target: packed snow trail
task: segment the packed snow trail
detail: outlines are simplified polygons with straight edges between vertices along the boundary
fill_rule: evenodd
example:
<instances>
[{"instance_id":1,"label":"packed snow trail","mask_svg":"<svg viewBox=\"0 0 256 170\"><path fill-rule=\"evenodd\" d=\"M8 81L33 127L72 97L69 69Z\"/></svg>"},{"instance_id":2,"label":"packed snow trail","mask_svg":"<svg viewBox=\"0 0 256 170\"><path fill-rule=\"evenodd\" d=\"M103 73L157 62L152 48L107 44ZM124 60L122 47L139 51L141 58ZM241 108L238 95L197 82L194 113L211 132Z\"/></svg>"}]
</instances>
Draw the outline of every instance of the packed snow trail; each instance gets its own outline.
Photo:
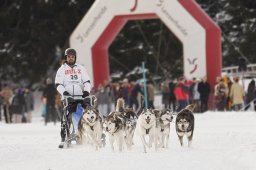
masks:
<instances>
[{"instance_id":1,"label":"packed snow trail","mask_svg":"<svg viewBox=\"0 0 256 170\"><path fill-rule=\"evenodd\" d=\"M49 123L46 127L40 117L35 117L32 124L6 124L0 121L0 170L65 170L78 169L101 170L103 169L108 170L122 169L126 170L137 169L156 170L154 169L168 170L172 169L187 170L247 170L255 170L256 166L255 162L256 154L256 112L208 112L203 114L195 114L195 127L194 136L191 148L185 147L180 147L178 138L175 132L174 123L171 124L171 130L168 150L160 148L157 152L153 149L149 149L147 154L143 153L142 145L137 135L135 134L134 145L129 152L126 148L123 153L116 152L112 153L108 140L105 148L95 151L93 146L78 146L66 149L59 149L60 135L59 137L60 124Z\"/></svg>"}]
</instances>

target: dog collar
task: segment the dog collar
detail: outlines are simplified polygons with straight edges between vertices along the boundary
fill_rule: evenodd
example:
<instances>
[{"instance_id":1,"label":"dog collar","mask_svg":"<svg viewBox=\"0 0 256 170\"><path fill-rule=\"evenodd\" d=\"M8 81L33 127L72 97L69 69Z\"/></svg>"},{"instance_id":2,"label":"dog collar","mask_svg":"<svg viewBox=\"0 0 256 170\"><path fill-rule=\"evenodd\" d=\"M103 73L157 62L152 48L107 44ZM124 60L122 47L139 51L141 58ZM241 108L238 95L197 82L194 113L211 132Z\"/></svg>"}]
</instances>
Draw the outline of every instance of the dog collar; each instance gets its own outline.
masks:
<instances>
[{"instance_id":1,"label":"dog collar","mask_svg":"<svg viewBox=\"0 0 256 170\"><path fill-rule=\"evenodd\" d=\"M90 126L90 128L93 132L94 130L93 126Z\"/></svg>"},{"instance_id":2,"label":"dog collar","mask_svg":"<svg viewBox=\"0 0 256 170\"><path fill-rule=\"evenodd\" d=\"M149 130L152 128L148 128L147 130L146 128L146 134L149 134Z\"/></svg>"}]
</instances>

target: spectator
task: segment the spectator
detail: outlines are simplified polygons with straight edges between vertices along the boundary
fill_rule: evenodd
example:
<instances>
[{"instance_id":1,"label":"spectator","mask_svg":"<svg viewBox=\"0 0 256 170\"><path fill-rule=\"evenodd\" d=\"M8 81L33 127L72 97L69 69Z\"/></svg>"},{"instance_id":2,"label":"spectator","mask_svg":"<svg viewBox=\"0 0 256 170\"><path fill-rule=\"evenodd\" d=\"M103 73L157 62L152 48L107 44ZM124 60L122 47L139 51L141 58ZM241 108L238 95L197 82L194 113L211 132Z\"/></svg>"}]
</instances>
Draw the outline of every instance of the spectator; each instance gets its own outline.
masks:
<instances>
[{"instance_id":1,"label":"spectator","mask_svg":"<svg viewBox=\"0 0 256 170\"><path fill-rule=\"evenodd\" d=\"M123 91L122 82L120 82L116 84L115 87L114 91L115 97L115 107L116 105L117 99L119 98L123 98L124 96L123 95Z\"/></svg>"},{"instance_id":2,"label":"spectator","mask_svg":"<svg viewBox=\"0 0 256 170\"><path fill-rule=\"evenodd\" d=\"M46 110L45 121L45 125L52 120L54 123L55 125L56 123L56 119L57 117L55 107L55 99L57 92L56 88L55 87L55 86L50 78L47 78L46 83L47 84L46 87L43 92L43 97L47 98L46 99Z\"/></svg>"},{"instance_id":3,"label":"spectator","mask_svg":"<svg viewBox=\"0 0 256 170\"><path fill-rule=\"evenodd\" d=\"M20 123L22 122L22 118L24 113L25 107L25 101L24 94L22 90L22 89L18 88L20 89L17 89L15 94L12 100L11 105L11 111L13 115L13 122L16 123Z\"/></svg>"},{"instance_id":4,"label":"spectator","mask_svg":"<svg viewBox=\"0 0 256 170\"><path fill-rule=\"evenodd\" d=\"M188 88L188 96L189 94L188 104L192 104L193 102L193 88L190 87L193 86L193 82L194 84L193 80L185 80L185 84Z\"/></svg>"},{"instance_id":5,"label":"spectator","mask_svg":"<svg viewBox=\"0 0 256 170\"><path fill-rule=\"evenodd\" d=\"M4 99L2 95L1 89L0 91L0 121L2 121L2 107Z\"/></svg>"},{"instance_id":6,"label":"spectator","mask_svg":"<svg viewBox=\"0 0 256 170\"><path fill-rule=\"evenodd\" d=\"M31 123L32 119L32 112L34 108L34 98L32 92L31 93L30 89L26 88L24 92L25 106L25 111L27 116L26 116L28 124L29 123Z\"/></svg>"},{"instance_id":7,"label":"spectator","mask_svg":"<svg viewBox=\"0 0 256 170\"><path fill-rule=\"evenodd\" d=\"M6 84L5 83L2 90L3 102L3 107L5 119L6 124L7 123L11 123L12 121L12 113L10 111L10 100L13 94L13 92L11 88Z\"/></svg>"},{"instance_id":8,"label":"spectator","mask_svg":"<svg viewBox=\"0 0 256 170\"><path fill-rule=\"evenodd\" d=\"M218 77L216 80L217 84L215 85L215 89L214 93L215 97L215 105L217 110L220 111L225 111L226 102L227 98L227 89L224 83L223 79Z\"/></svg>"},{"instance_id":9,"label":"spectator","mask_svg":"<svg viewBox=\"0 0 256 170\"><path fill-rule=\"evenodd\" d=\"M112 88L110 84L107 84L105 87L105 92L106 90L108 100L107 101L107 113L111 113L109 112L113 111L115 99L114 93Z\"/></svg>"},{"instance_id":10,"label":"spectator","mask_svg":"<svg viewBox=\"0 0 256 170\"><path fill-rule=\"evenodd\" d=\"M61 94L59 93L57 93L55 99L55 107L57 115L58 122L59 120L60 122L63 114L63 104L61 98Z\"/></svg>"},{"instance_id":11,"label":"spectator","mask_svg":"<svg viewBox=\"0 0 256 170\"><path fill-rule=\"evenodd\" d=\"M102 116L106 116L108 115L107 110L107 105L109 98L108 100L108 95L107 93L101 84L98 86L98 90L96 94L97 99L97 103L99 112Z\"/></svg>"},{"instance_id":12,"label":"spectator","mask_svg":"<svg viewBox=\"0 0 256 170\"><path fill-rule=\"evenodd\" d=\"M169 83L169 108L174 111L176 108L176 98L174 92L174 91L176 84L173 80L170 80Z\"/></svg>"},{"instance_id":13,"label":"spectator","mask_svg":"<svg viewBox=\"0 0 256 170\"><path fill-rule=\"evenodd\" d=\"M169 104L168 105L169 101L169 87L167 86L169 86L167 78L166 80L164 80L161 84L162 99L162 103L164 106L164 108L167 108Z\"/></svg>"},{"instance_id":14,"label":"spectator","mask_svg":"<svg viewBox=\"0 0 256 170\"><path fill-rule=\"evenodd\" d=\"M128 95L128 101L127 106L130 106L130 102L129 104L130 100L130 96L135 84L135 81L131 81L129 84Z\"/></svg>"},{"instance_id":15,"label":"spectator","mask_svg":"<svg viewBox=\"0 0 256 170\"><path fill-rule=\"evenodd\" d=\"M185 85L185 79L184 77L180 77L174 91L178 105L178 107L177 112L178 112L185 108L188 104L189 94L188 95L189 87Z\"/></svg>"},{"instance_id":16,"label":"spectator","mask_svg":"<svg viewBox=\"0 0 256 170\"><path fill-rule=\"evenodd\" d=\"M137 83L135 84L133 90L131 91L130 98L129 106L130 108L134 108L134 110L136 110L140 107L139 106L138 98L140 94L142 95L143 93L141 88L141 84L140 86L139 82L135 82Z\"/></svg>"},{"instance_id":17,"label":"spectator","mask_svg":"<svg viewBox=\"0 0 256 170\"><path fill-rule=\"evenodd\" d=\"M200 94L198 88L198 84L199 86L200 81L199 79L193 78L193 82L190 87L190 90L192 97L191 101L194 106L194 112L199 113L201 109L200 108Z\"/></svg>"},{"instance_id":18,"label":"spectator","mask_svg":"<svg viewBox=\"0 0 256 170\"><path fill-rule=\"evenodd\" d=\"M231 110L232 104L232 102L229 96L230 96L231 87L233 83L230 79L231 78L227 77L227 85L226 83L227 91L227 95L226 108L227 110Z\"/></svg>"},{"instance_id":19,"label":"spectator","mask_svg":"<svg viewBox=\"0 0 256 170\"><path fill-rule=\"evenodd\" d=\"M254 80L251 80L249 84L247 89L246 102L248 104L255 99L256 99L256 85Z\"/></svg>"},{"instance_id":20,"label":"spectator","mask_svg":"<svg viewBox=\"0 0 256 170\"><path fill-rule=\"evenodd\" d=\"M148 83L148 108L150 108L154 109L155 108L154 105L154 90L155 88L152 80L151 79Z\"/></svg>"},{"instance_id":21,"label":"spectator","mask_svg":"<svg viewBox=\"0 0 256 170\"><path fill-rule=\"evenodd\" d=\"M124 98L125 104L126 105L128 105L128 101L129 89L129 82L127 78L125 78L122 83L122 93L121 91L122 95L123 100Z\"/></svg>"},{"instance_id":22,"label":"spectator","mask_svg":"<svg viewBox=\"0 0 256 170\"><path fill-rule=\"evenodd\" d=\"M46 97L42 96L42 112L41 116L45 119L46 115L46 105L47 101Z\"/></svg>"},{"instance_id":23,"label":"spectator","mask_svg":"<svg viewBox=\"0 0 256 170\"><path fill-rule=\"evenodd\" d=\"M233 108L235 111L239 111L242 107L244 103L243 98L244 100L245 95L242 85L239 84L239 77L235 77L234 79L234 83L232 84L230 94L230 98L232 102L233 106Z\"/></svg>"},{"instance_id":24,"label":"spectator","mask_svg":"<svg viewBox=\"0 0 256 170\"><path fill-rule=\"evenodd\" d=\"M202 81L198 84L198 91L200 94L200 103L201 105L200 110L202 113L208 110L208 101L210 93L210 86L208 82L207 81L207 77L205 77L207 76L203 77Z\"/></svg>"}]
</instances>

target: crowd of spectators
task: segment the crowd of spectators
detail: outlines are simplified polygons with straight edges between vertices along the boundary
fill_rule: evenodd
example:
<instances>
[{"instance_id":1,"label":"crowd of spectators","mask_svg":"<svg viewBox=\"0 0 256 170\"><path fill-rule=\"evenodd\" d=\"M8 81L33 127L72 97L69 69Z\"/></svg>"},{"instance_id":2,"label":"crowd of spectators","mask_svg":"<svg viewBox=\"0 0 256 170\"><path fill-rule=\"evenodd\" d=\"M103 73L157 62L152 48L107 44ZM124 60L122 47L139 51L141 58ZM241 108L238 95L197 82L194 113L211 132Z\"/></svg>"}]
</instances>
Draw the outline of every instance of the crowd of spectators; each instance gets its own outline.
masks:
<instances>
[{"instance_id":1,"label":"crowd of spectators","mask_svg":"<svg viewBox=\"0 0 256 170\"><path fill-rule=\"evenodd\" d=\"M247 106L248 107L251 102L255 101L256 97L256 94L255 81L252 79L249 84L247 89L244 88L243 81L237 76L232 79L225 75L225 76L216 78L216 83L214 89L215 109L218 111L232 111L230 110L238 111L243 109L243 107L245 111ZM254 107L255 107L255 104L253 103ZM253 109L256 110L255 108Z\"/></svg>"},{"instance_id":2,"label":"crowd of spectators","mask_svg":"<svg viewBox=\"0 0 256 170\"><path fill-rule=\"evenodd\" d=\"M147 81L147 99L143 98L144 92L144 84L140 81L130 81L126 78L121 81L114 83L105 82L104 84L100 84L96 89L92 88L91 95L97 96L97 107L101 113L105 116L115 109L116 102L118 98L124 98L126 107L132 108L136 111L144 102L140 100L147 100L148 106L148 108L155 108L154 103L156 91L160 90L162 97L162 108L168 108L175 111L179 111L189 104L194 104L194 112L198 113L202 113L208 110L208 106L211 101L213 104L213 110L220 111L238 111L250 107L249 103L256 103L256 82L252 79L245 91L242 81L239 77L233 77L232 79L225 75L222 77L216 77L216 83L213 90L211 89L206 77L201 79L195 78L191 80L186 80L185 77L181 77L177 80L167 79L163 80L158 89L152 80ZM5 120L6 123L11 123L32 122L32 112L34 108L34 99L33 94L29 88L11 88L7 83L0 87L0 121ZM47 79L46 82L42 97L43 107L42 115L46 126L48 122L55 122L61 119L62 105L61 97L57 92L51 79ZM210 99L210 93L213 92L213 97ZM255 104L253 104L255 111L256 109Z\"/></svg>"},{"instance_id":3,"label":"crowd of spectators","mask_svg":"<svg viewBox=\"0 0 256 170\"><path fill-rule=\"evenodd\" d=\"M6 123L31 123L32 119L32 111L34 108L34 99L33 94L29 88L23 88L21 87L13 88L7 84L4 84L0 89L0 121L4 119Z\"/></svg>"},{"instance_id":4,"label":"crowd of spectators","mask_svg":"<svg viewBox=\"0 0 256 170\"><path fill-rule=\"evenodd\" d=\"M197 112L204 112L208 110L208 103L210 92L210 86L205 76L202 80L194 78L191 80L186 80L185 77L181 77L177 80L167 80L169 79L164 80L161 84L162 100L162 102L165 108L169 108L174 111L179 111L184 108L189 104L193 104L194 106L194 111Z\"/></svg>"},{"instance_id":5,"label":"crowd of spectators","mask_svg":"<svg viewBox=\"0 0 256 170\"><path fill-rule=\"evenodd\" d=\"M185 77L181 77L177 80L171 80L165 79L161 84L162 99L162 103L165 108L169 108L173 110L179 111L189 104L194 104L194 112L201 113L206 112L209 108L209 104L213 102L213 106L212 110L221 111L239 111L246 107L249 107L249 102L250 104L253 100L256 104L256 94L255 81L252 79L248 86L247 90L244 89L242 81L238 76L232 78L232 81L226 74L222 77L216 77L216 83L213 90L211 89L209 84L207 81L207 77L203 77L202 79L193 78L192 80L186 80ZM213 92L213 96L211 99L210 96L211 92ZM255 108L253 109L256 110L255 103L253 104Z\"/></svg>"}]
</instances>

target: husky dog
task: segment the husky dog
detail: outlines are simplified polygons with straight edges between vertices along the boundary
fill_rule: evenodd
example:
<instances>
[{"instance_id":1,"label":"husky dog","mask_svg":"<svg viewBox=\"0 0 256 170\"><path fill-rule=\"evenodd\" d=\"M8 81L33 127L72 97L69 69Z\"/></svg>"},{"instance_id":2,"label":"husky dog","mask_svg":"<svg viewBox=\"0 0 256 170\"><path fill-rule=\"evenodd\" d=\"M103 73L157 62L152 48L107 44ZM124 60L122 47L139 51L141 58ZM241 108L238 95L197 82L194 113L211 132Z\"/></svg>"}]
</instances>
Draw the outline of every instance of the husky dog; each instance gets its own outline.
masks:
<instances>
[{"instance_id":1,"label":"husky dog","mask_svg":"<svg viewBox=\"0 0 256 170\"><path fill-rule=\"evenodd\" d=\"M183 145L183 136L186 135L188 140L188 146L190 147L192 142L194 127L194 120L193 109L193 105L188 105L185 109L181 110L177 115L176 120L176 132L179 138L179 140L182 147Z\"/></svg>"},{"instance_id":2,"label":"husky dog","mask_svg":"<svg viewBox=\"0 0 256 170\"><path fill-rule=\"evenodd\" d=\"M131 149L131 147L133 143L133 138L135 130L137 120L137 116L135 112L132 109L128 108L124 108L125 105L124 100L125 99L120 98L117 100L117 104L116 109L115 111L110 113L110 114L107 118L115 116L115 117L121 121L120 123L122 123L123 129L122 129L124 133L124 140L126 144L128 149ZM107 121L104 121L104 126L108 125L105 122ZM105 120L107 120L106 118Z\"/></svg>"},{"instance_id":3,"label":"husky dog","mask_svg":"<svg viewBox=\"0 0 256 170\"><path fill-rule=\"evenodd\" d=\"M121 112L120 112L123 108L124 107L124 103L123 101L118 99L117 102L116 111L112 112L106 117L104 117L104 121L103 125L104 131L108 132L110 144L112 149L113 152L114 150L114 142L117 141L119 148L120 153L123 149L123 145L125 132L125 118Z\"/></svg>"},{"instance_id":4,"label":"husky dog","mask_svg":"<svg viewBox=\"0 0 256 170\"><path fill-rule=\"evenodd\" d=\"M114 150L114 142L117 141L119 146L119 151L121 152L123 148L124 134L124 119L122 117L115 114L111 114L104 118L104 122L103 125L104 131L106 131L109 136L109 140L112 150L113 152Z\"/></svg>"},{"instance_id":5,"label":"husky dog","mask_svg":"<svg viewBox=\"0 0 256 170\"><path fill-rule=\"evenodd\" d=\"M168 148L169 139L170 129L170 122L172 122L173 116L172 117L172 112L168 109L165 109L161 110L154 110L154 114L155 113L157 118L156 129L156 134L158 137L159 143L160 143L159 147Z\"/></svg>"},{"instance_id":6,"label":"husky dog","mask_svg":"<svg viewBox=\"0 0 256 170\"><path fill-rule=\"evenodd\" d=\"M141 112L139 117L138 118L136 130L138 133L141 139L143 146L144 151L146 154L146 147L152 148L151 147L154 142L155 150L157 150L157 138L155 132L156 134L156 117L154 113L151 109L143 109ZM145 137L147 136L149 137L149 141L147 143Z\"/></svg>"},{"instance_id":7,"label":"husky dog","mask_svg":"<svg viewBox=\"0 0 256 170\"><path fill-rule=\"evenodd\" d=\"M128 149L131 149L131 147L133 143L133 138L136 126L137 118L138 118L137 115L133 109L129 108L124 108L125 104L124 99L120 98L119 98L117 103L116 112L115 114L121 114L124 119L125 123L124 129L125 131L125 141Z\"/></svg>"},{"instance_id":8,"label":"husky dog","mask_svg":"<svg viewBox=\"0 0 256 170\"><path fill-rule=\"evenodd\" d=\"M135 112L131 109L125 109L122 111L121 112L125 119L125 128L124 126L125 134L125 141L128 149L131 149L131 147L133 143L133 139L136 126L137 120L137 116Z\"/></svg>"},{"instance_id":9,"label":"husky dog","mask_svg":"<svg viewBox=\"0 0 256 170\"><path fill-rule=\"evenodd\" d=\"M78 128L79 133L81 138L81 142L84 143L84 142L87 137L89 141L87 142L91 142L94 146L95 144L95 148L97 151L99 147L102 147L102 141L101 139L103 131L102 122L102 120L100 116L98 111L92 106L88 105L84 111L79 123Z\"/></svg>"}]
</instances>

